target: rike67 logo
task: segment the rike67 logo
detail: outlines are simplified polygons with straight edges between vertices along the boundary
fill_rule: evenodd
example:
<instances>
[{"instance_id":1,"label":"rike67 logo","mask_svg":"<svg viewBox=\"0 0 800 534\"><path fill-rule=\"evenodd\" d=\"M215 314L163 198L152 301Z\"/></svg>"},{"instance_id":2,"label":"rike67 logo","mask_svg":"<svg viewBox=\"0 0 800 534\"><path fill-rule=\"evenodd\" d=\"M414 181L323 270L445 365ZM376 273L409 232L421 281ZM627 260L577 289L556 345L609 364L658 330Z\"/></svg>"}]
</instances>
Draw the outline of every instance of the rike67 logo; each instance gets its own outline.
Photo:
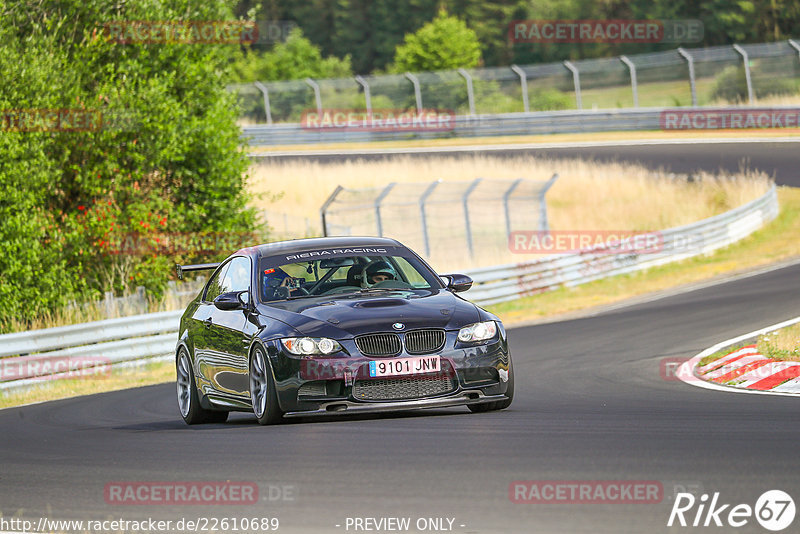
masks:
<instances>
[{"instance_id":1,"label":"rike67 logo","mask_svg":"<svg viewBox=\"0 0 800 534\"><path fill-rule=\"evenodd\" d=\"M747 525L753 517L764 528L771 531L781 531L791 525L795 517L796 510L794 501L786 492L779 490L768 490L757 499L754 508L747 504L741 504L733 505L721 502L719 492L715 492L709 502L709 495L704 493L697 499L692 493L677 493L667 524L670 528L675 523L683 527L690 526L694 527L703 526L727 526L737 528Z\"/></svg>"}]
</instances>

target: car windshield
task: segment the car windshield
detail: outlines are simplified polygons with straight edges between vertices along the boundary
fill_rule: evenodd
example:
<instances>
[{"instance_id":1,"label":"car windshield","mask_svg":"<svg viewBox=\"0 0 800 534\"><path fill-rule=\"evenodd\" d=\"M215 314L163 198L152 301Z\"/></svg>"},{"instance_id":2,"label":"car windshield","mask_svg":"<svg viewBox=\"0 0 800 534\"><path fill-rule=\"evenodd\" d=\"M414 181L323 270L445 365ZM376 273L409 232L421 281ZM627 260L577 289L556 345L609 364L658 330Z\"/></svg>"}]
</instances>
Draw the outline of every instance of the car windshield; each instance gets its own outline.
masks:
<instances>
[{"instance_id":1,"label":"car windshield","mask_svg":"<svg viewBox=\"0 0 800 534\"><path fill-rule=\"evenodd\" d=\"M395 255L354 255L344 256L338 255L334 257L315 258L276 265L269 257L263 261L260 270L260 298L264 302L302 298L377 292L429 290L442 287L436 275L415 257Z\"/></svg>"}]
</instances>

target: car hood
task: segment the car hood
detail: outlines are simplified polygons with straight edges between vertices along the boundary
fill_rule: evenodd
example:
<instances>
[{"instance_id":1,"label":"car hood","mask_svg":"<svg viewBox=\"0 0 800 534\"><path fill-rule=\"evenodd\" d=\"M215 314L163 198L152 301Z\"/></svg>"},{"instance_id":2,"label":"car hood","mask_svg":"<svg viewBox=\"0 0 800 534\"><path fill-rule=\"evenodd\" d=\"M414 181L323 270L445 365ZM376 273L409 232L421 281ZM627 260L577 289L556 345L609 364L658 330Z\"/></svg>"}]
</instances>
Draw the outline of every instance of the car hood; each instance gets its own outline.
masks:
<instances>
[{"instance_id":1,"label":"car hood","mask_svg":"<svg viewBox=\"0 0 800 534\"><path fill-rule=\"evenodd\" d=\"M405 331L420 328L436 328L455 329L479 320L479 314L475 305L456 296L445 290L411 292L399 290L385 293L334 296L322 298L310 298L285 301L259 306L261 313L292 326L304 336L345 338L376 331L393 331L393 323L402 323Z\"/></svg>"}]
</instances>

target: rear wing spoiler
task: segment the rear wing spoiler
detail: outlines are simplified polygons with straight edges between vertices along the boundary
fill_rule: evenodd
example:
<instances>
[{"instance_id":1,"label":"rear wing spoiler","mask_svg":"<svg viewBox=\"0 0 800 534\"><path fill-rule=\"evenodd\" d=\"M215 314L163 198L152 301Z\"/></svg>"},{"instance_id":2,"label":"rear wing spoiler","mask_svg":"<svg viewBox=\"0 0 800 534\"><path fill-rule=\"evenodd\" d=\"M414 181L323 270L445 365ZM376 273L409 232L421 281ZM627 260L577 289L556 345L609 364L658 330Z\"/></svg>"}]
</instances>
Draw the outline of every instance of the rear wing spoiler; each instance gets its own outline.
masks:
<instances>
[{"instance_id":1,"label":"rear wing spoiler","mask_svg":"<svg viewBox=\"0 0 800 534\"><path fill-rule=\"evenodd\" d=\"M184 265L176 264L176 271L178 279L183 279L183 274L186 272L190 272L204 270L212 270L217 268L220 264L220 262L215 263L200 264L188 265Z\"/></svg>"}]
</instances>

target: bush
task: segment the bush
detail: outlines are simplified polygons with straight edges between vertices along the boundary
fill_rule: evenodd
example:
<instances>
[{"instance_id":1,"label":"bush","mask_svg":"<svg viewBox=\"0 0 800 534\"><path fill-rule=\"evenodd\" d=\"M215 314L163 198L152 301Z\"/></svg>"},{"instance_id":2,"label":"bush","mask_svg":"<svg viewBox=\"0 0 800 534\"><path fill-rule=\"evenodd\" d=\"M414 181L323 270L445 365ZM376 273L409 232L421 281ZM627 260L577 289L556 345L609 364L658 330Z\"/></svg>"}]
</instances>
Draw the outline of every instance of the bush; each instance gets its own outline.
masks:
<instances>
[{"instance_id":1,"label":"bush","mask_svg":"<svg viewBox=\"0 0 800 534\"><path fill-rule=\"evenodd\" d=\"M231 6L217 3L198 4L187 11L185 2L119 4L111 0L46 0L36 3L0 1L0 109L75 109L103 117L100 127L81 131L5 131L0 140L0 218L0 325L11 317L24 321L64 305L69 299L87 300L106 290L121 292L141 284L157 296L173 273L174 261L215 260L231 251L217 251L213 258L189 249L168 255L139 250L114 253L114 247L128 237L156 239L164 235L208 232L245 233L254 231L255 218L244 189L248 160L240 150L234 97L225 91L226 69L235 52L235 45L161 44L120 44L109 41L99 29L112 18L119 20L231 20Z\"/></svg>"},{"instance_id":2,"label":"bush","mask_svg":"<svg viewBox=\"0 0 800 534\"><path fill-rule=\"evenodd\" d=\"M715 80L712 92L712 100L722 100L733 103L746 102L748 98L746 79L744 68L737 66L729 66L722 70ZM751 81L755 95L761 97L783 94L791 94L796 92L796 88L792 80L776 78L756 77L751 77Z\"/></svg>"}]
</instances>

